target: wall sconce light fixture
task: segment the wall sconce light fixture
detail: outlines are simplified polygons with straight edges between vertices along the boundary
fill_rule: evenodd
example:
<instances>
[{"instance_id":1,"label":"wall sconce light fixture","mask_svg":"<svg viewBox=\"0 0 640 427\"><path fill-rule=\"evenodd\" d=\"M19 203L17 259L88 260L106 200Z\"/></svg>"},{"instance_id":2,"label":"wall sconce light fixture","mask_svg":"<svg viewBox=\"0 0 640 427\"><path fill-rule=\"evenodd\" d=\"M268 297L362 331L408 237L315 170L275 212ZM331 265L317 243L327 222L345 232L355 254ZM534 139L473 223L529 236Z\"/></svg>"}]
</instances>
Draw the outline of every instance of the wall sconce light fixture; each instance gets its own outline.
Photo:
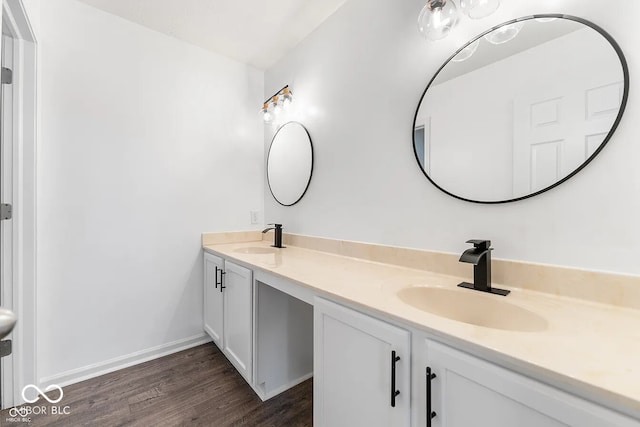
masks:
<instances>
[{"instance_id":1,"label":"wall sconce light fixture","mask_svg":"<svg viewBox=\"0 0 640 427\"><path fill-rule=\"evenodd\" d=\"M283 111L288 109L293 100L293 95L288 85L287 85L272 96L264 101L261 111L265 123L272 123Z\"/></svg>"},{"instance_id":2,"label":"wall sconce light fixture","mask_svg":"<svg viewBox=\"0 0 640 427\"><path fill-rule=\"evenodd\" d=\"M418 20L418 27L423 36L429 40L434 41L439 40L447 36L451 30L455 27L459 19L459 12L454 0L427 0L426 4L420 13ZM500 6L500 0L459 0L460 8L465 15L472 19L480 19L490 15Z\"/></svg>"}]
</instances>

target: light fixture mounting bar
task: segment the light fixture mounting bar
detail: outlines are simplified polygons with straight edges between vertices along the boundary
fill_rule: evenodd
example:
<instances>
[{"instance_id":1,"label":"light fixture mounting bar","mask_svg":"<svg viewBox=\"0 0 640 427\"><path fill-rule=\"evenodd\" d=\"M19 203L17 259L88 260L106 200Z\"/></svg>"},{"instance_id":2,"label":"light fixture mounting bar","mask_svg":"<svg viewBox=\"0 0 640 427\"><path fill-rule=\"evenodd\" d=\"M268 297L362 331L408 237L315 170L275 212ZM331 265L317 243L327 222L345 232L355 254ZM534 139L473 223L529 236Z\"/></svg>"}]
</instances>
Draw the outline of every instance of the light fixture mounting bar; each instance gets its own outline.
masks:
<instances>
[{"instance_id":1,"label":"light fixture mounting bar","mask_svg":"<svg viewBox=\"0 0 640 427\"><path fill-rule=\"evenodd\" d=\"M284 91L285 89L289 88L289 85L285 85L285 86L271 96L267 98L264 102L264 104L267 104L271 99L272 101L273 97L281 95Z\"/></svg>"}]
</instances>

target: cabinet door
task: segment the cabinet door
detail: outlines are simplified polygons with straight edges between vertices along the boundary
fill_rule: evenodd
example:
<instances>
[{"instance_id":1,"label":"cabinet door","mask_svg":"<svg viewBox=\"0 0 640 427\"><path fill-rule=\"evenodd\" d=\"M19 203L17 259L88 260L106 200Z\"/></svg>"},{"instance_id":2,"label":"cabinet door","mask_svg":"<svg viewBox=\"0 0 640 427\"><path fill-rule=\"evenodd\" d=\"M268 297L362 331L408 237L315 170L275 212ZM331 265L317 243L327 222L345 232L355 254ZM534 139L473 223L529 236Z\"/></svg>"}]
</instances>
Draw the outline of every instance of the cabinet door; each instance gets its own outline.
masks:
<instances>
[{"instance_id":1,"label":"cabinet door","mask_svg":"<svg viewBox=\"0 0 640 427\"><path fill-rule=\"evenodd\" d=\"M314 304L314 427L364 426L371 427L395 427L410 426L410 334L404 330L358 312L316 297ZM395 397L395 405L392 405L392 393L397 390L401 392ZM393 362L392 352L401 359ZM395 369L395 381L391 378Z\"/></svg>"},{"instance_id":2,"label":"cabinet door","mask_svg":"<svg viewBox=\"0 0 640 427\"><path fill-rule=\"evenodd\" d=\"M437 414L431 420L431 426L436 427L548 427L571 426L579 427L628 426L638 426L637 422L622 415L480 359L427 339L427 354L429 367L436 376L431 381L431 396L426 395L427 401L431 398L432 410ZM421 374L426 379L426 371Z\"/></svg>"},{"instance_id":3,"label":"cabinet door","mask_svg":"<svg viewBox=\"0 0 640 427\"><path fill-rule=\"evenodd\" d=\"M222 271L224 266L223 259L205 252L204 257L204 330L209 334L216 345L223 350L223 296L219 283Z\"/></svg>"},{"instance_id":4,"label":"cabinet door","mask_svg":"<svg viewBox=\"0 0 640 427\"><path fill-rule=\"evenodd\" d=\"M252 274L250 270L225 260L224 290L223 288L224 302L224 352L227 357L248 382L252 383L252 301L253 296L252 289Z\"/></svg>"}]
</instances>

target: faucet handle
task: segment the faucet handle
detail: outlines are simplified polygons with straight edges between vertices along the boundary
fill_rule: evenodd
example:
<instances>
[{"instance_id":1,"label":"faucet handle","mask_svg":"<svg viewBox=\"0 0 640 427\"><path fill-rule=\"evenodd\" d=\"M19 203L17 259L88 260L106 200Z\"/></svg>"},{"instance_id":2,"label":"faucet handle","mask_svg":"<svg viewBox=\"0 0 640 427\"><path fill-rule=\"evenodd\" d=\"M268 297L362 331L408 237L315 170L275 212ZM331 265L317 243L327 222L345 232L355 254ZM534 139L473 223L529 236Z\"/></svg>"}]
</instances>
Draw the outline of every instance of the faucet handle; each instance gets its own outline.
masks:
<instances>
[{"instance_id":1,"label":"faucet handle","mask_svg":"<svg viewBox=\"0 0 640 427\"><path fill-rule=\"evenodd\" d=\"M466 242L466 243L470 243L474 245L474 247L483 251L486 250L490 250L491 242L490 240L471 239Z\"/></svg>"},{"instance_id":2,"label":"faucet handle","mask_svg":"<svg viewBox=\"0 0 640 427\"><path fill-rule=\"evenodd\" d=\"M272 225L276 227L277 228L282 228L282 224L272 223L266 225Z\"/></svg>"}]
</instances>

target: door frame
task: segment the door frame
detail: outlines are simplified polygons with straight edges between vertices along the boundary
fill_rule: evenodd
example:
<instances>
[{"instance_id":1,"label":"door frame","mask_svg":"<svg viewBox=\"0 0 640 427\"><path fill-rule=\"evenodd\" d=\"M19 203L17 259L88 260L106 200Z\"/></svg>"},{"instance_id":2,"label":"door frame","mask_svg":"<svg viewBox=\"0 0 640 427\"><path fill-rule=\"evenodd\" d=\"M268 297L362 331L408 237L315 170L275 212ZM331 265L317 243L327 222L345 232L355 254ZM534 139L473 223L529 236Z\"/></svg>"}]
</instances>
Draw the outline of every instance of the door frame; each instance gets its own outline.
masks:
<instances>
[{"instance_id":1,"label":"door frame","mask_svg":"<svg viewBox=\"0 0 640 427\"><path fill-rule=\"evenodd\" d=\"M22 391L27 384L39 385L36 360L36 303L36 191L37 137L38 133L37 86L38 79L37 68L37 41L22 0L2 0L2 23L14 39L13 51L13 140L4 142L13 144L12 169L13 188L12 195L13 209L12 230L13 234L12 261L12 309L19 319L12 333L13 345L13 376L7 382L5 374L0 385L4 391L1 404L3 408L23 404Z\"/></svg>"},{"instance_id":2,"label":"door frame","mask_svg":"<svg viewBox=\"0 0 640 427\"><path fill-rule=\"evenodd\" d=\"M14 204L15 191L13 186L14 174L14 143L13 131L16 124L13 115L15 110L13 93L14 85L10 83L3 83L0 90L1 98L1 105L0 130L2 134L0 138L0 181L1 185L0 192L0 198L3 203ZM14 224L12 220L3 220L0 224L0 305L4 308L14 311L13 287L15 266L13 264L15 248L14 231ZM12 402L13 390L13 358L13 353L0 358L0 400L3 408L10 406ZM12 35L4 35L9 31L5 27L2 33L2 39L0 49L0 54L2 61L2 66L11 70L15 69L14 64L14 51L15 40ZM9 334L4 340L13 340L13 335Z\"/></svg>"}]
</instances>

